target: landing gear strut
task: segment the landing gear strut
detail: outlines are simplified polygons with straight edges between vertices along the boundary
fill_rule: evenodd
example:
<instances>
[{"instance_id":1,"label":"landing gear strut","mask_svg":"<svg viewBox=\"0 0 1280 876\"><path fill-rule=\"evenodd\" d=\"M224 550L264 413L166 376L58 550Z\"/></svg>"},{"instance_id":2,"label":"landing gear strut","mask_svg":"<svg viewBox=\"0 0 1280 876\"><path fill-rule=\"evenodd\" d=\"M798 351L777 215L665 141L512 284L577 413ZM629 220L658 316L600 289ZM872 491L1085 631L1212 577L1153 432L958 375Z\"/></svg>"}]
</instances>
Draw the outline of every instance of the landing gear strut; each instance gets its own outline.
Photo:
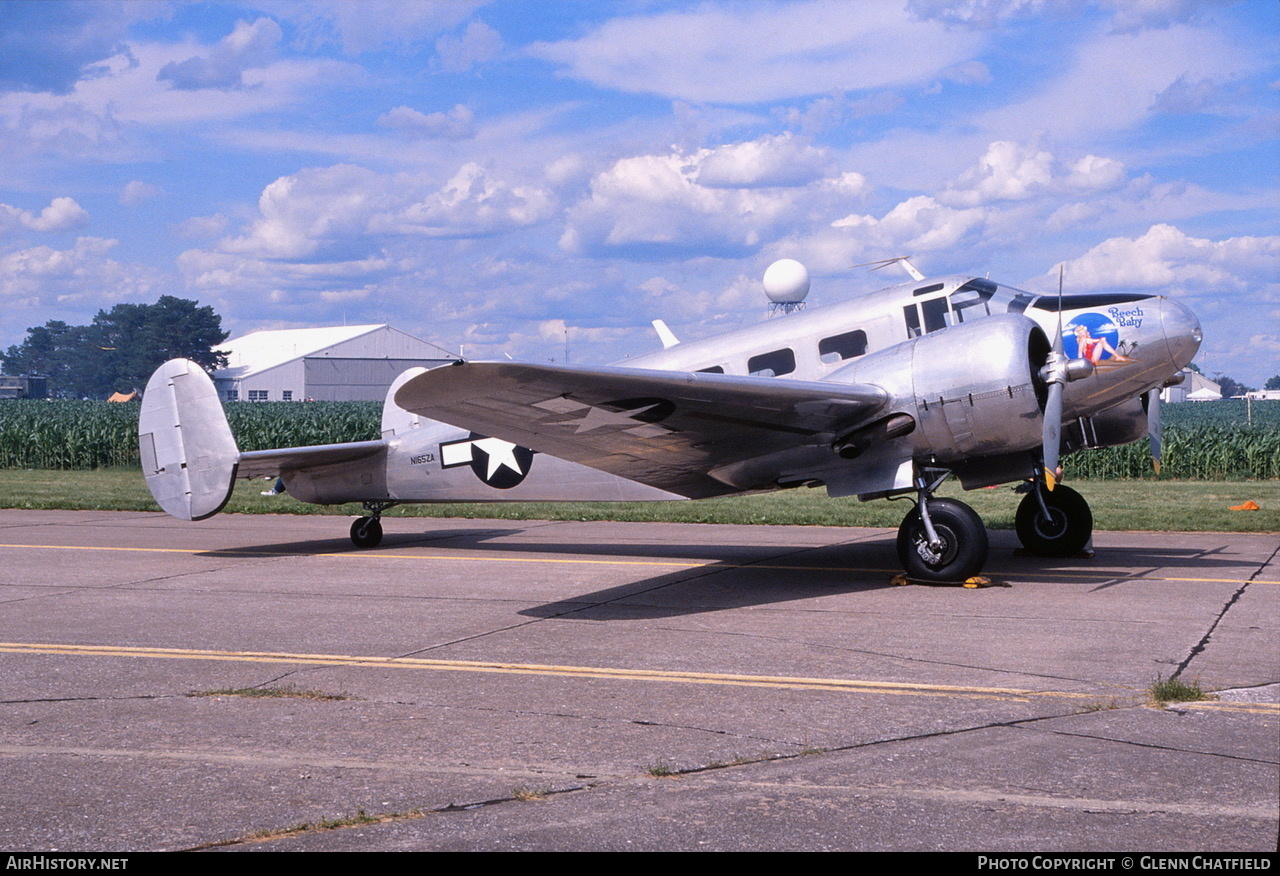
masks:
<instances>
[{"instance_id":1,"label":"landing gear strut","mask_svg":"<svg viewBox=\"0 0 1280 876\"><path fill-rule=\"evenodd\" d=\"M383 536L383 531L380 518L382 512L397 503L391 502L366 502L362 505L369 514L353 521L350 531L350 537L354 545L361 548L371 548L379 545Z\"/></svg>"},{"instance_id":2,"label":"landing gear strut","mask_svg":"<svg viewBox=\"0 0 1280 876\"><path fill-rule=\"evenodd\" d=\"M1049 492L1038 478L1017 508L1015 519L1015 528L1021 544L1033 554L1050 557L1066 557L1078 554L1086 545L1091 537L1093 520L1088 503L1077 491L1062 485Z\"/></svg>"},{"instance_id":3,"label":"landing gear strut","mask_svg":"<svg viewBox=\"0 0 1280 876\"><path fill-rule=\"evenodd\" d=\"M916 476L917 503L904 519L899 529L897 540L897 551L900 562L912 578L938 582L963 581L978 574L985 564L988 554L988 536L982 520L968 505L953 499L931 497L950 473L947 469L921 468Z\"/></svg>"}]
</instances>

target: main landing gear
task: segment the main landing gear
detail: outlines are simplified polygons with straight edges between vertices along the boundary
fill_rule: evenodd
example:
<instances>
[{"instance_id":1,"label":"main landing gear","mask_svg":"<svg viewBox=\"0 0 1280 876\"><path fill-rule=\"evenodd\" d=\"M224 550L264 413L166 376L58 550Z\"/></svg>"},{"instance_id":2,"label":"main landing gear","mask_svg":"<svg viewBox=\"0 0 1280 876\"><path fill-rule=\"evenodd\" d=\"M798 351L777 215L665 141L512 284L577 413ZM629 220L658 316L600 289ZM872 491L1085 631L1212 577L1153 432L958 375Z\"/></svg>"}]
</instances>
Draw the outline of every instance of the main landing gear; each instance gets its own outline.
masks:
<instances>
[{"instance_id":1,"label":"main landing gear","mask_svg":"<svg viewBox=\"0 0 1280 876\"><path fill-rule=\"evenodd\" d=\"M1093 519L1088 503L1077 491L1060 484L1052 491L1046 489L1041 480L1037 479L1018 507L1015 518L1015 527L1019 540L1028 551L1039 556L1056 557L1074 556L1084 549L1091 536Z\"/></svg>"},{"instance_id":2,"label":"main landing gear","mask_svg":"<svg viewBox=\"0 0 1280 876\"><path fill-rule=\"evenodd\" d=\"M364 502L363 507L370 514L354 519L350 529L350 538L355 546L361 548L372 548L379 545L383 536L383 530L380 520L381 513L395 504L394 502Z\"/></svg>"},{"instance_id":3,"label":"main landing gear","mask_svg":"<svg viewBox=\"0 0 1280 876\"><path fill-rule=\"evenodd\" d=\"M902 521L897 538L897 551L900 562L912 578L929 581L946 582L963 581L978 574L985 564L988 554L988 539L986 529L979 515L963 502L946 498L933 498L933 493L951 472L945 469L923 468L916 475L917 503Z\"/></svg>"}]
</instances>

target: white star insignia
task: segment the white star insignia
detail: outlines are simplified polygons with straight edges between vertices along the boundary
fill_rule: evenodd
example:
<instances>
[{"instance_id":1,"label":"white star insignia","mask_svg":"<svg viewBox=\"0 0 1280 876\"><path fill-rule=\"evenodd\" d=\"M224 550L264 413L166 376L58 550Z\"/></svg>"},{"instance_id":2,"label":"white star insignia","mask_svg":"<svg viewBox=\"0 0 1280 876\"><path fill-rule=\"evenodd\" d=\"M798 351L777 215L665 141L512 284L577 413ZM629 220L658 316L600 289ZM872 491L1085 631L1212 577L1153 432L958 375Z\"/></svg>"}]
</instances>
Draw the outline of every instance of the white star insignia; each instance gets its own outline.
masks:
<instances>
[{"instance_id":1,"label":"white star insignia","mask_svg":"<svg viewBox=\"0 0 1280 876\"><path fill-rule=\"evenodd\" d=\"M491 480L499 468L506 467L518 475L523 474L515 457L514 452L516 446L512 443L491 437L472 441L473 445L485 453L487 458L487 471L485 477L486 481Z\"/></svg>"}]
</instances>

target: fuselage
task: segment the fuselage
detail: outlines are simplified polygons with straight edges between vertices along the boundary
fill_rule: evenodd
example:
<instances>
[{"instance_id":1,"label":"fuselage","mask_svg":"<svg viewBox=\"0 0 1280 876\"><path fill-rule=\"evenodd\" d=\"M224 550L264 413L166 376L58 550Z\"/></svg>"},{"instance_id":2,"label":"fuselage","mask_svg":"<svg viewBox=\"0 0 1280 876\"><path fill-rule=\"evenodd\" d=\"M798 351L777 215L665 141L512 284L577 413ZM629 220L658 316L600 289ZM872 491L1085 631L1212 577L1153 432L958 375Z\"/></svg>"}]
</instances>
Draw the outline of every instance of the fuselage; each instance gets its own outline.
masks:
<instances>
[{"instance_id":1,"label":"fuselage","mask_svg":"<svg viewBox=\"0 0 1280 876\"><path fill-rule=\"evenodd\" d=\"M926 335L1002 313L1022 314L1035 321L1050 338L1058 329L1060 309L1065 349L1070 358L1086 353L1097 358L1094 378L1067 386L1068 416L1102 409L1165 382L1189 364L1198 348L1202 331L1194 314L1174 300L1158 295L1111 293L1062 296L1041 296L985 279L959 275L900 284L846 301L770 319L750 326L619 361L619 366L778 377L821 382L852 362ZM1080 327L1089 331L1089 341L1078 337Z\"/></svg>"},{"instance_id":2,"label":"fuselage","mask_svg":"<svg viewBox=\"0 0 1280 876\"><path fill-rule=\"evenodd\" d=\"M1137 440L1147 427L1140 396L1174 378L1193 358L1200 342L1200 324L1189 310L1165 296L1134 294L1040 296L985 279L958 275L899 284L850 300L787 315L613 363L620 367L884 387L888 399L866 436L813 435L788 450L742 460L713 473L729 492L823 483L830 494L871 498L911 490L914 465L926 460L952 467L967 488L1030 477L1040 440L1043 387L1037 375L1054 335L1061 331L1064 355L1091 363L1088 376L1065 385L1063 415L1074 424L1064 436L1064 450ZM390 441L386 457L363 468L296 474L289 490L302 500L329 503L359 497L403 501L640 500L681 498L671 493L544 454L532 454L511 444L401 411L389 401L384 413L383 436ZM837 454L832 447L858 450Z\"/></svg>"}]
</instances>

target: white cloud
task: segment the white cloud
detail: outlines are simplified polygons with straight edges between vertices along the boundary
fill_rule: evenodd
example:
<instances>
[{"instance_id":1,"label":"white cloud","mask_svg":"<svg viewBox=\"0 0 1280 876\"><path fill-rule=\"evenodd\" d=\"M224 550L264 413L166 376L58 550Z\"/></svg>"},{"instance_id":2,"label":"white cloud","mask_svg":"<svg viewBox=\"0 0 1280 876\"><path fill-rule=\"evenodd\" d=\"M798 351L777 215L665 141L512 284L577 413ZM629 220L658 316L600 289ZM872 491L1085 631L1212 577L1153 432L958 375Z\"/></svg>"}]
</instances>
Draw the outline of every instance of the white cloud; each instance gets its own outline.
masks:
<instances>
[{"instance_id":1,"label":"white cloud","mask_svg":"<svg viewBox=\"0 0 1280 876\"><path fill-rule=\"evenodd\" d=\"M621 158L591 180L589 195L570 207L560 247L567 252L611 253L644 260L659 255L704 255L740 257L783 235L788 225L812 217L835 217L868 194L867 179L857 172L830 173L831 156L796 137L786 134L708 149Z\"/></svg>"},{"instance_id":2,"label":"white cloud","mask_svg":"<svg viewBox=\"0 0 1280 876\"><path fill-rule=\"evenodd\" d=\"M373 171L349 165L339 165L331 168L305 170L293 175L279 178L265 187L259 199L260 217L245 236L224 240L219 248L226 252L267 259L298 260L324 255L321 251L330 243L342 249L363 234L369 218L383 197L383 180Z\"/></svg>"},{"instance_id":3,"label":"white cloud","mask_svg":"<svg viewBox=\"0 0 1280 876\"><path fill-rule=\"evenodd\" d=\"M37 215L6 204L0 204L0 231L8 227L20 227L39 232L58 232L67 231L82 226L88 222L89 214L71 197L57 197Z\"/></svg>"},{"instance_id":4,"label":"white cloud","mask_svg":"<svg viewBox=\"0 0 1280 876\"><path fill-rule=\"evenodd\" d=\"M119 242L111 239L80 237L72 248L63 250L42 245L0 254L0 299L7 302L3 319L7 328L14 328L14 313L22 320L33 321L31 311L15 312L14 307L36 307L58 311L78 310L82 312L128 299L147 299L155 295L158 284L155 271L136 265L125 265L110 259L108 253Z\"/></svg>"},{"instance_id":5,"label":"white cloud","mask_svg":"<svg viewBox=\"0 0 1280 876\"><path fill-rule=\"evenodd\" d=\"M464 104L458 104L447 113L441 112L425 114L406 106L397 106L377 119L379 125L400 131L410 136L454 140L466 139L475 136L474 113Z\"/></svg>"},{"instance_id":6,"label":"white cloud","mask_svg":"<svg viewBox=\"0 0 1280 876\"><path fill-rule=\"evenodd\" d=\"M269 183L259 199L259 215L246 234L220 242L220 251L257 258L296 261L364 257L384 246L387 235L419 235L433 237L484 236L538 222L548 217L554 204L549 193L533 185L512 184L472 162L461 166L442 186L427 179L408 175L384 175L352 164L305 170Z\"/></svg>"},{"instance_id":7,"label":"white cloud","mask_svg":"<svg viewBox=\"0 0 1280 876\"><path fill-rule=\"evenodd\" d=\"M119 201L123 206L137 206L162 194L163 190L157 186L138 180L132 180L122 189Z\"/></svg>"},{"instance_id":8,"label":"white cloud","mask_svg":"<svg viewBox=\"0 0 1280 876\"><path fill-rule=\"evenodd\" d=\"M950 31L935 23L909 19L901 9L886 3L849 3L838 0L809 0L799 3L752 5L707 4L691 10L609 20L581 38L533 45L531 54L564 66L570 75L605 88L710 103L750 103L848 90L886 87L935 78L940 71L971 58L980 42L972 33Z\"/></svg>"},{"instance_id":9,"label":"white cloud","mask_svg":"<svg viewBox=\"0 0 1280 876\"><path fill-rule=\"evenodd\" d=\"M1153 113L1174 115L1208 113L1220 113L1228 111L1236 101L1237 96L1221 83L1209 78L1190 79L1185 73L1156 95L1151 107Z\"/></svg>"},{"instance_id":10,"label":"white cloud","mask_svg":"<svg viewBox=\"0 0 1280 876\"><path fill-rule=\"evenodd\" d=\"M350 0L287 0L273 4L273 11L299 25L301 43L318 45L336 40L347 55L356 55L390 46L409 46L442 33L467 20L477 8L490 0L449 0L445 2L406 2L402 0L363 0L357 3Z\"/></svg>"},{"instance_id":11,"label":"white cloud","mask_svg":"<svg viewBox=\"0 0 1280 876\"><path fill-rule=\"evenodd\" d=\"M251 23L242 21L237 23L231 33L217 44L207 56L194 56L182 61L174 61L163 66L157 75L157 80L170 82L174 88L181 90L195 90L211 88L231 89L244 88L243 74L247 69L266 66L273 60L276 46L284 35L275 20L263 17Z\"/></svg>"},{"instance_id":12,"label":"white cloud","mask_svg":"<svg viewBox=\"0 0 1280 876\"><path fill-rule=\"evenodd\" d=\"M462 241L524 227L546 219L554 206L550 194L534 186L512 183L472 162L457 169L443 184L428 177L405 174L388 175L348 164L309 169L278 179L265 187L259 199L259 216L238 235L225 237L209 248L187 250L177 262L192 289L234 300L260 299L273 306L339 305L368 300L389 303L391 295L400 296L412 310L422 308L421 289L437 285L431 272L456 263L456 255L443 258L423 249L423 239ZM207 234L225 220L219 215L193 225L188 231Z\"/></svg>"},{"instance_id":13,"label":"white cloud","mask_svg":"<svg viewBox=\"0 0 1280 876\"><path fill-rule=\"evenodd\" d=\"M228 217L220 213L212 215L192 217L177 224L175 230L181 236L187 238L211 238L220 236L225 234L230 224Z\"/></svg>"},{"instance_id":14,"label":"white cloud","mask_svg":"<svg viewBox=\"0 0 1280 876\"><path fill-rule=\"evenodd\" d=\"M941 78L964 85L986 85L992 81L992 75L986 64L975 60L969 60L951 66L940 72Z\"/></svg>"},{"instance_id":15,"label":"white cloud","mask_svg":"<svg viewBox=\"0 0 1280 876\"><path fill-rule=\"evenodd\" d=\"M447 237L483 236L533 224L548 217L555 205L551 194L538 186L508 183L474 162L462 166L440 189L407 206L372 217L369 226L372 231Z\"/></svg>"},{"instance_id":16,"label":"white cloud","mask_svg":"<svg viewBox=\"0 0 1280 876\"><path fill-rule=\"evenodd\" d=\"M1246 294L1275 284L1275 269L1280 260L1280 236L1231 238L1219 241L1190 237L1176 227L1158 223L1137 239L1113 237L1096 246L1082 257L1069 261L1066 269L1074 291L1090 291L1120 288L1190 293L1221 292Z\"/></svg>"},{"instance_id":17,"label":"white cloud","mask_svg":"<svg viewBox=\"0 0 1280 876\"><path fill-rule=\"evenodd\" d=\"M738 253L758 247L764 234L788 213L796 197L793 189L733 189L705 187L698 182L701 164L713 154L712 150L700 150L693 154L646 155L622 159L592 180L590 196L571 208L561 243L562 248L571 252L596 249L626 249L642 257L651 251L694 252L729 249Z\"/></svg>"},{"instance_id":18,"label":"white cloud","mask_svg":"<svg viewBox=\"0 0 1280 876\"><path fill-rule=\"evenodd\" d=\"M1136 128L1150 119L1156 97L1184 77L1189 81L1207 79L1226 81L1268 62L1249 49L1227 42L1223 33L1187 25L1175 25L1163 30L1100 34L1069 48L1072 55L1065 71L1029 97L976 116L973 122L980 128L1003 138L1030 139L1041 136L1058 142L1089 141L1114 132Z\"/></svg>"},{"instance_id":19,"label":"white cloud","mask_svg":"<svg viewBox=\"0 0 1280 876\"><path fill-rule=\"evenodd\" d=\"M958 3L953 0L911 0L907 5L910 12L923 20L936 20L978 29L989 29L1034 16L1076 17L1088 11L1090 6L1112 12L1112 28L1117 31L1133 31L1148 28L1165 28L1175 23L1195 19L1208 8L1229 4L1235 0L1094 0L1090 3L1079 0L968 0Z\"/></svg>"},{"instance_id":20,"label":"white cloud","mask_svg":"<svg viewBox=\"0 0 1280 876\"><path fill-rule=\"evenodd\" d=\"M832 227L852 229L887 252L905 249L913 253L957 247L962 241L972 237L988 219L988 212L980 208L957 209L939 202L930 196L921 195L912 197L900 203L879 219L866 215L852 215L832 223Z\"/></svg>"},{"instance_id":21,"label":"white cloud","mask_svg":"<svg viewBox=\"0 0 1280 876\"><path fill-rule=\"evenodd\" d=\"M475 20L470 22L462 34L456 36L446 35L439 37L435 44L438 62L442 70L453 73L464 72L497 56L503 48L503 41L500 34L482 21Z\"/></svg>"},{"instance_id":22,"label":"white cloud","mask_svg":"<svg viewBox=\"0 0 1280 876\"><path fill-rule=\"evenodd\" d=\"M826 152L800 140L789 133L774 136L768 136L752 141L718 147L701 159L697 177L698 185L714 188L751 188L781 186L792 187L807 184L821 177L829 159Z\"/></svg>"},{"instance_id":23,"label":"white cloud","mask_svg":"<svg viewBox=\"0 0 1280 876\"><path fill-rule=\"evenodd\" d=\"M76 3L27 3L0 3L0 91L17 90L68 94L85 75L95 75L97 64L121 51L130 19L151 17L159 11L152 4Z\"/></svg>"},{"instance_id":24,"label":"white cloud","mask_svg":"<svg viewBox=\"0 0 1280 876\"><path fill-rule=\"evenodd\" d=\"M1096 192L1113 188L1124 181L1125 167L1120 161L1088 154L1066 167L1048 151L1008 141L997 141L990 144L976 165L967 170L938 197L942 202L958 206L972 206L1002 201L1018 201L1040 196L1061 193Z\"/></svg>"}]
</instances>

